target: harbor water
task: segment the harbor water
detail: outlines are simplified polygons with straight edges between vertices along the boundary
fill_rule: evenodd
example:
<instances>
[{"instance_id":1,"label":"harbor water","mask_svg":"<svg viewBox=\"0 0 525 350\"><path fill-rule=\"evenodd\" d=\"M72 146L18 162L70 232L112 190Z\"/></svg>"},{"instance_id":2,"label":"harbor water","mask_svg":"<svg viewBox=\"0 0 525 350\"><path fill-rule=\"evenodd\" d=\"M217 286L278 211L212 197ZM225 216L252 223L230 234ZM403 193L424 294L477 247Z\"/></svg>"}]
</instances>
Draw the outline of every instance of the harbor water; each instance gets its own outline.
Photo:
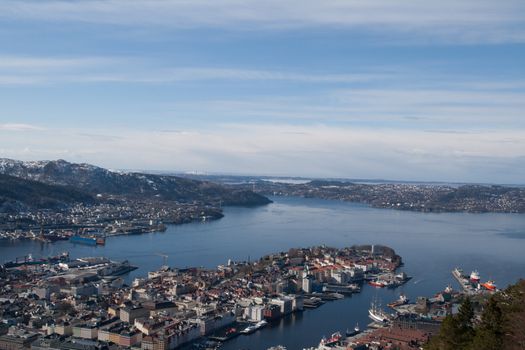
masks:
<instances>
[{"instance_id":1,"label":"harbor water","mask_svg":"<svg viewBox=\"0 0 525 350\"><path fill-rule=\"evenodd\" d=\"M279 344L295 349L316 345L322 336L352 328L357 322L363 328L368 322L367 311L373 299L381 300L385 306L402 292L412 299L420 295L432 296L450 284L455 288L459 288L450 271L458 265L467 273L477 268L483 280L492 279L501 287L525 277L525 215L513 214L423 213L372 208L360 204L312 199L274 197L271 205L255 208L226 207L225 217L217 221L171 226L164 232L139 235L108 237L105 246L85 246L64 241L48 244L32 241L0 241L0 262L11 260L31 253L35 259L69 251L72 257L91 256L106 256L115 260L128 260L139 268L128 275L127 281L157 269L167 260L168 265L176 267L201 266L212 268L229 260L254 260L266 254L295 247L305 247L323 244L338 247L350 246L356 244L381 244L393 247L405 262L403 270L413 278L404 286L397 289L376 289L366 285L362 292L345 299L326 303L319 308L288 316L248 336L240 336L224 344L223 349L264 349Z\"/></svg>"}]
</instances>

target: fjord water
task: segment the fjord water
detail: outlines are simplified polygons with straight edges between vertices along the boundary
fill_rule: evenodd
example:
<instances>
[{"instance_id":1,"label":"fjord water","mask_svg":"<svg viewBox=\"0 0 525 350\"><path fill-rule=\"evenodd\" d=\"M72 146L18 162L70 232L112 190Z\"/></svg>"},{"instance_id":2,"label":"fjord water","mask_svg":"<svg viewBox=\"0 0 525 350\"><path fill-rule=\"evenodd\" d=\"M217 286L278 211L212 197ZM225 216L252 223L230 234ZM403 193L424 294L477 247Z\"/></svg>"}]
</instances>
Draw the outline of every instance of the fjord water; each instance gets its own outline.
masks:
<instances>
[{"instance_id":1,"label":"fjord water","mask_svg":"<svg viewBox=\"0 0 525 350\"><path fill-rule=\"evenodd\" d=\"M450 284L458 288L450 272L456 265L468 272L478 268L483 280L493 279L502 287L525 277L525 215L515 214L423 213L371 208L365 205L326 200L276 197L271 205L255 208L225 208L225 217L217 221L176 226L170 226L166 232L131 236L109 237L104 247L91 247L62 242L47 244L32 241L18 242L0 242L0 261L9 260L31 253L36 257L54 255L68 250L73 257L103 255L116 260L126 259L140 268L129 275L128 280L159 268L163 263L162 253L168 255L168 265L178 267L197 266L212 267L225 263L230 258L234 260L258 259L262 255L295 247L304 247L323 244L339 247L361 244L384 244L393 248L402 256L405 263L404 270L414 278L398 290L378 290L365 285L362 293L346 299L328 303L317 309L290 316L250 336L241 336L225 344L222 349L265 349L271 345L284 344L290 349L299 349L317 344L321 336L359 324L364 327L368 322L367 311L372 299L380 299L385 304L398 297L401 291L414 299L419 295L432 296Z\"/></svg>"}]
</instances>

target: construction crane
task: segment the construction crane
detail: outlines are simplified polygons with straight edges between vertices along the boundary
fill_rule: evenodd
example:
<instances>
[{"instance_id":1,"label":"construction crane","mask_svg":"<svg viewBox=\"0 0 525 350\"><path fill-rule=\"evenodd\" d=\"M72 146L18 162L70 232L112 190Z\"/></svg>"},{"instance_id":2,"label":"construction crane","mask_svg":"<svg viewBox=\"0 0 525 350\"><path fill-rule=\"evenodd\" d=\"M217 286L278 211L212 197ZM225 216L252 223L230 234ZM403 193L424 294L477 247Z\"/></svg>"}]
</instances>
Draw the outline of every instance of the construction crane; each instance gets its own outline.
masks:
<instances>
[{"instance_id":1,"label":"construction crane","mask_svg":"<svg viewBox=\"0 0 525 350\"><path fill-rule=\"evenodd\" d=\"M161 253L157 253L156 255L163 257L163 266L168 266L167 263L168 255Z\"/></svg>"}]
</instances>

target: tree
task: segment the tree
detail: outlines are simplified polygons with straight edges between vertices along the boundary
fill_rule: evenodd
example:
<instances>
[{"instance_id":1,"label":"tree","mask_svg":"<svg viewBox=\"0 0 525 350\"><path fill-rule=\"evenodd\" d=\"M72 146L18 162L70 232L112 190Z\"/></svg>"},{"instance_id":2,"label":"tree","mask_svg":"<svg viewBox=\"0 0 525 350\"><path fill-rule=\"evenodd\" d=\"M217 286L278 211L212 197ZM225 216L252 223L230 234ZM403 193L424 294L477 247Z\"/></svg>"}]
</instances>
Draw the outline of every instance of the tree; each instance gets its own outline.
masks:
<instances>
[{"instance_id":1,"label":"tree","mask_svg":"<svg viewBox=\"0 0 525 350\"><path fill-rule=\"evenodd\" d=\"M498 350L502 348L503 336L504 336L503 327L503 314L501 309L495 296L492 296L488 301L484 309L481 322L476 329L475 334L470 349L489 350Z\"/></svg>"},{"instance_id":2,"label":"tree","mask_svg":"<svg viewBox=\"0 0 525 350\"><path fill-rule=\"evenodd\" d=\"M451 316L450 315L445 318L441 326L439 334L433 338L425 348L431 350L456 350L467 349L471 342L474 336L473 322L474 310L471 300L467 297L463 301L459 308L458 314Z\"/></svg>"},{"instance_id":3,"label":"tree","mask_svg":"<svg viewBox=\"0 0 525 350\"><path fill-rule=\"evenodd\" d=\"M516 350L525 350L525 280L521 280L516 284L487 298L483 310L479 324L474 325L474 309L471 301L468 297L463 301L457 314L453 316L447 316L442 324L439 334L432 338L429 343L425 346L425 350Z\"/></svg>"}]
</instances>

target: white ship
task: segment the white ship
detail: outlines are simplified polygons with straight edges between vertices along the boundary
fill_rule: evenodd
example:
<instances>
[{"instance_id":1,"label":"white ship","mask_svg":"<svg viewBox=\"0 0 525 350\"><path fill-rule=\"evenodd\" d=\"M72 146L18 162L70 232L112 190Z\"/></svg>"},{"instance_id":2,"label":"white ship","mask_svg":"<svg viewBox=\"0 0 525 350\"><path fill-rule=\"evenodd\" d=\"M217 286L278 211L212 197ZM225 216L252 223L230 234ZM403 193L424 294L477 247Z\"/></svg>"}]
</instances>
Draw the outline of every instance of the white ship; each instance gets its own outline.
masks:
<instances>
[{"instance_id":1,"label":"white ship","mask_svg":"<svg viewBox=\"0 0 525 350\"><path fill-rule=\"evenodd\" d=\"M389 315L384 312L381 307L374 302L372 302L369 311L369 317L373 320L377 322L382 323L388 322L390 318Z\"/></svg>"},{"instance_id":2,"label":"white ship","mask_svg":"<svg viewBox=\"0 0 525 350\"><path fill-rule=\"evenodd\" d=\"M470 281L473 283L479 283L480 279L479 271L475 270L471 272L470 277Z\"/></svg>"}]
</instances>

